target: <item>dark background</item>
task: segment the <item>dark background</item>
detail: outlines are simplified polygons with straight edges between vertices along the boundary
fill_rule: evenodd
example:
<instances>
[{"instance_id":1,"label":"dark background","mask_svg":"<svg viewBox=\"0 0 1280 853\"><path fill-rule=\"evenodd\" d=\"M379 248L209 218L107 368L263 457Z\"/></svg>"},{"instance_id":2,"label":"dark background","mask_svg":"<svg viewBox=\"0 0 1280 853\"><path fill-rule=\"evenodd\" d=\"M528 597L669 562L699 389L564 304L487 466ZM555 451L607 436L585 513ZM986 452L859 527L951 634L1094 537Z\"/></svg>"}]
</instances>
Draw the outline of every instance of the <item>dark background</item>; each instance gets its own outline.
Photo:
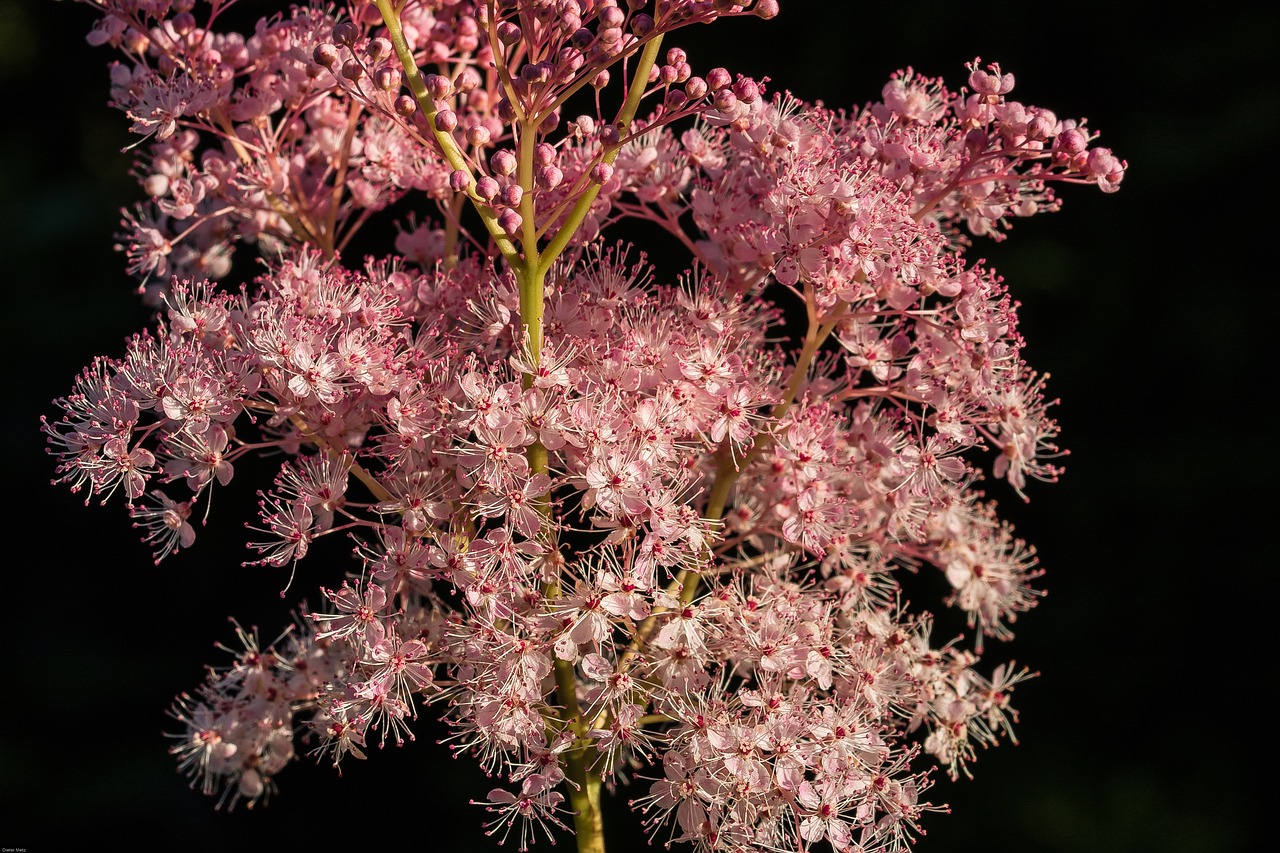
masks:
<instances>
[{"instance_id":1,"label":"dark background","mask_svg":"<svg viewBox=\"0 0 1280 853\"><path fill-rule=\"evenodd\" d=\"M1060 485L1033 484L1028 507L1006 490L992 489L1047 567L1044 604L1022 620L1007 654L1044 674L1020 690L1020 742L981 755L974 780L939 784L931 799L952 804L952 815L927 817L920 851L1227 853L1260 849L1274 757L1276 676L1270 615L1275 610L1273 355L1274 148L1277 142L1276 14L1233 10L1141 17L1122 4L1005 5L970 3L854 4L785 0L777 21L731 20L667 40L687 47L696 70L718 65L770 78L807 99L848 106L874 99L892 70L909 65L959 86L975 54L1018 75L1015 97L1071 117L1084 115L1131 168L1119 194L1067 186L1064 212L1017 223L1007 244L978 243L971 255L991 258L1020 300L1030 362L1050 373L1070 460ZM188 850L261 850L282 843L337 848L350 843L487 851L482 810L465 804L490 788L465 760L454 761L423 723L418 743L348 763L344 777L304 760L287 769L268 808L225 814L185 785L166 752L164 708L221 658L212 643L232 641L228 614L273 635L299 597L334 579L317 560L306 561L287 602L281 571L240 567L253 492L267 483L249 464L215 499L212 520L194 549L155 569L119 504L86 507L52 478L37 420L95 354L120 354L125 337L148 322L112 245L119 209L139 195L128 173L126 120L106 107L108 51L83 42L94 15L75 3L0 1L0 73L7 107L0 153L0 226L4 275L6 539L0 626L0 845L37 851L88 848L109 837L139 846L173 842ZM611 852L641 844L638 821L623 810L610 816Z\"/></svg>"}]
</instances>

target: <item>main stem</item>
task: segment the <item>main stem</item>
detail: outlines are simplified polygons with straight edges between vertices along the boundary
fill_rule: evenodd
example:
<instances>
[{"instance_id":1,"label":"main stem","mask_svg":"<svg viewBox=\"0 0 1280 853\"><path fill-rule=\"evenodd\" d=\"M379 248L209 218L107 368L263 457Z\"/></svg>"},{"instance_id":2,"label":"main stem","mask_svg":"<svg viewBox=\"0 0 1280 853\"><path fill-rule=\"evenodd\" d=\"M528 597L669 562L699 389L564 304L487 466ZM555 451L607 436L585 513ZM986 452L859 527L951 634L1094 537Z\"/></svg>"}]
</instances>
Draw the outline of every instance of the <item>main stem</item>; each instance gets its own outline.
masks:
<instances>
[{"instance_id":1,"label":"main stem","mask_svg":"<svg viewBox=\"0 0 1280 853\"><path fill-rule=\"evenodd\" d=\"M520 319L532 368L538 370L544 341L545 276L583 222L601 187L591 184L568 213L558 231L550 235L546 247L540 250L534 202L533 149L540 117L518 115L518 180L525 192L520 211L523 218L519 249L498 225L495 213L475 195L470 166L451 134L435 127L436 108L402 32L395 0L374 0L388 29L392 44L405 72L405 80L425 114L444 156L454 168L469 176L467 195L516 277L519 291ZM564 726L574 734L574 742L563 758L568 787L568 798L573 810L578 853L605 853L601 799L602 780L591 766L594 753L588 721L584 720L577 699L576 675L572 661L555 660L556 698ZM616 123L620 137L630 130L663 39L660 33L645 43ZM526 449L531 474L550 473L547 448L537 441ZM539 497L538 506L545 522L550 550L555 548L550 494ZM561 596L559 572L545 579L543 592L549 599ZM621 147L616 144L602 152L602 162L611 165ZM522 378L526 389L532 385L533 375ZM510 90L509 75L503 74L504 85ZM514 92L507 91L513 102L517 102ZM504 70L495 50L500 73Z\"/></svg>"}]
</instances>

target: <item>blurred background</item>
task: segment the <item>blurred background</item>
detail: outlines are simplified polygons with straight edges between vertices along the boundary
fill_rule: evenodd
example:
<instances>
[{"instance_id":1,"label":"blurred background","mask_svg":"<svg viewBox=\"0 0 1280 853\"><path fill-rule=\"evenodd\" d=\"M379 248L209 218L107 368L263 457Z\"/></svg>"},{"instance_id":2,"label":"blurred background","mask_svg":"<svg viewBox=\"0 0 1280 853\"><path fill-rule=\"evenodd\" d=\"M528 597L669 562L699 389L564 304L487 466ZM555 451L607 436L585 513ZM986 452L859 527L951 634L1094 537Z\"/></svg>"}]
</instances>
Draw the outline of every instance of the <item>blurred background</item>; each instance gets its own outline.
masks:
<instances>
[{"instance_id":1,"label":"blurred background","mask_svg":"<svg viewBox=\"0 0 1280 853\"><path fill-rule=\"evenodd\" d=\"M1280 135L1276 13L1254 4L1207 4L1189 16L1100 2L1030 6L959 3L864 4L783 0L779 19L727 21L668 40L686 47L696 70L722 65L835 107L874 100L892 71L909 65L959 86L974 55L1017 74L1016 98L1088 121L1131 167L1119 194L1066 186L1063 212L1018 222L1006 244L978 241L970 256L989 258L1020 301L1030 363L1051 373L1069 468L1058 486L1032 485L1028 506L997 484L990 490L1041 554L1048 597L1019 623L1015 643L990 650L1043 673L1019 690L1020 742L981 754L973 781L940 782L930 795L953 813L926 817L922 853L981 849L990 853L1227 853L1261 850L1275 755L1268 714L1274 709L1275 510L1274 341L1274 150ZM228 615L273 637L297 602L325 581L308 560L286 602L282 571L242 567L244 530L266 475L243 464L192 551L155 568L118 502L102 508L55 486L38 423L94 355L122 353L125 337L149 322L112 245L121 207L136 199L124 117L106 107L109 51L84 44L94 13L75 3L0 0L0 77L9 111L0 140L0 255L9 292L3 336L6 497L0 699L0 845L37 851L86 848L110 837L138 846L173 843L191 851L403 842L428 849L489 850L480 809L466 804L492 787L464 760L453 761L435 728L419 723L419 742L346 764L344 777L304 759L285 771L267 808L220 813L178 776L163 739L171 697L200 683L204 665L224 660L212 644L234 641ZM644 847L638 823L620 804L609 816L611 853Z\"/></svg>"}]
</instances>

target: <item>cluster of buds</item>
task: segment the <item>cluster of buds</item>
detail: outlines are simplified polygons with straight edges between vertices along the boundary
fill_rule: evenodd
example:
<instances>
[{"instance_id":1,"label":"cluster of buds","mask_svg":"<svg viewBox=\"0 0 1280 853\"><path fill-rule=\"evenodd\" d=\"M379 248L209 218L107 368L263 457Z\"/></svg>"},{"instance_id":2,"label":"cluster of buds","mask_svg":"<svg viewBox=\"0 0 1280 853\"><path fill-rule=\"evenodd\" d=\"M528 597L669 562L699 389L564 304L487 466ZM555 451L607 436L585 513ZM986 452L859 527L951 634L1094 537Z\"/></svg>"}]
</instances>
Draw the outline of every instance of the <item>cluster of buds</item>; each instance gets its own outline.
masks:
<instances>
[{"instance_id":1,"label":"cluster of buds","mask_svg":"<svg viewBox=\"0 0 1280 853\"><path fill-rule=\"evenodd\" d=\"M1000 276L963 254L972 234L1001 235L1011 218L1057 208L1057 181L1116 188L1126 168L1082 124L1009 99L1013 76L975 61L960 92L907 70L861 111L831 112L719 67L699 74L685 50L662 46L669 32L728 15L774 16L774 0L379 0L293 7L241 33L217 30L230 3L183 0L92 0L102 13L89 41L119 48L111 95L142 136L136 170L149 201L126 216L122 248L158 309L155 326L85 371L46 429L62 481L102 498L121 492L158 561L196 545L195 510L247 454L285 454L272 487L262 492L251 563L299 571L321 537L354 536L358 573L315 566L324 604L267 647L243 630L237 660L174 705L180 766L223 803L264 800L277 772L305 748L338 764L376 745L409 741L418 711L434 705L457 731L451 742L505 784L488 793L489 831L527 843L572 825L582 850L603 850L600 791L626 779L646 787L631 803L653 836L689 842L698 850L901 850L919 834L935 761L953 777L967 772L977 749L1012 737L1011 690L1031 672L980 657L1040 597L1038 560L978 487L988 472L1022 496L1030 479L1056 480L1061 452L1042 377L1024 363L1015 307ZM931 614L904 605L898 578L928 565L942 573L968 630L937 642ZM620 235L637 220L667 229L691 254L689 269L669 278ZM380 255L349 266L343 250L389 206L418 202ZM235 284L235 247L258 249L263 268ZM804 317L799 335L787 340L787 318Z\"/></svg>"}]
</instances>

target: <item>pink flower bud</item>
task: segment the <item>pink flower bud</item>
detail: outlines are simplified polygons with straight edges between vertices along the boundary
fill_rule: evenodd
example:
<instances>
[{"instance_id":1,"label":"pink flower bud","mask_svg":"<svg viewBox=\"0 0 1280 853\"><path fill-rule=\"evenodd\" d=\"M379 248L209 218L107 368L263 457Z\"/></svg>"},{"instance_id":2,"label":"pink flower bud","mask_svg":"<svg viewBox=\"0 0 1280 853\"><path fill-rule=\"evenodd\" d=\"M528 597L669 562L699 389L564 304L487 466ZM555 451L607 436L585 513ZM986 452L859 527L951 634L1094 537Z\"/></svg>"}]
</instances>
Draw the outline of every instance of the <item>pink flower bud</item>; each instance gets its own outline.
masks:
<instances>
[{"instance_id":1,"label":"pink flower bud","mask_svg":"<svg viewBox=\"0 0 1280 853\"><path fill-rule=\"evenodd\" d=\"M1072 127L1059 134L1055 141L1055 149L1069 155L1078 154L1086 149L1088 142L1087 138L1083 132L1077 128Z\"/></svg>"},{"instance_id":2,"label":"pink flower bud","mask_svg":"<svg viewBox=\"0 0 1280 853\"><path fill-rule=\"evenodd\" d=\"M729 71L722 67L717 67L708 72L706 79L708 87L712 91L719 91L731 85L732 81L732 77Z\"/></svg>"},{"instance_id":3,"label":"pink flower bud","mask_svg":"<svg viewBox=\"0 0 1280 853\"><path fill-rule=\"evenodd\" d=\"M479 196L487 201L492 201L499 193L500 187L497 181L493 178L487 175L481 177L476 183L476 191Z\"/></svg>"},{"instance_id":4,"label":"pink flower bud","mask_svg":"<svg viewBox=\"0 0 1280 853\"><path fill-rule=\"evenodd\" d=\"M536 145L532 156L536 165L547 165L553 163L556 158L556 152L554 146L544 142Z\"/></svg>"},{"instance_id":5,"label":"pink flower bud","mask_svg":"<svg viewBox=\"0 0 1280 853\"><path fill-rule=\"evenodd\" d=\"M603 163L598 163L591 169L589 174L590 180L594 183L603 185L613 176L614 168L611 164Z\"/></svg>"},{"instance_id":6,"label":"pink flower bud","mask_svg":"<svg viewBox=\"0 0 1280 853\"><path fill-rule=\"evenodd\" d=\"M341 71L342 76L353 81L359 80L364 74L364 68L358 61L351 59L343 63Z\"/></svg>"},{"instance_id":7,"label":"pink flower bud","mask_svg":"<svg viewBox=\"0 0 1280 853\"><path fill-rule=\"evenodd\" d=\"M335 25L332 31L332 37L334 41L343 46L350 47L354 44L360 34L358 26L352 21L346 20Z\"/></svg>"},{"instance_id":8,"label":"pink flower bud","mask_svg":"<svg viewBox=\"0 0 1280 853\"><path fill-rule=\"evenodd\" d=\"M187 36L196 29L196 18L189 12L183 12L174 16L170 22L175 32L180 36Z\"/></svg>"},{"instance_id":9,"label":"pink flower bud","mask_svg":"<svg viewBox=\"0 0 1280 853\"><path fill-rule=\"evenodd\" d=\"M477 146L487 145L490 140L490 133L487 127L477 124L466 129L465 137L470 145Z\"/></svg>"},{"instance_id":10,"label":"pink flower bud","mask_svg":"<svg viewBox=\"0 0 1280 853\"><path fill-rule=\"evenodd\" d=\"M449 96L452 90L452 85L449 79L441 75L433 74L428 74L424 79L424 83L429 95L434 99L443 99Z\"/></svg>"},{"instance_id":11,"label":"pink flower bud","mask_svg":"<svg viewBox=\"0 0 1280 853\"><path fill-rule=\"evenodd\" d=\"M543 165L536 170L535 177L535 182L538 187L542 189L552 189L558 186L563 180L563 173L560 169L553 165Z\"/></svg>"},{"instance_id":12,"label":"pink flower bud","mask_svg":"<svg viewBox=\"0 0 1280 853\"><path fill-rule=\"evenodd\" d=\"M402 116L407 117L414 114L417 109L417 103L411 96L403 95L396 98L394 102L394 108L397 113Z\"/></svg>"},{"instance_id":13,"label":"pink flower bud","mask_svg":"<svg viewBox=\"0 0 1280 853\"><path fill-rule=\"evenodd\" d=\"M401 75L398 69L392 68L383 68L377 72L376 79L377 84L380 89L387 92L395 91L399 89L401 84Z\"/></svg>"},{"instance_id":14,"label":"pink flower bud","mask_svg":"<svg viewBox=\"0 0 1280 853\"><path fill-rule=\"evenodd\" d=\"M435 125L438 130L446 132L450 132L456 128L458 123L457 117L452 111L445 109L441 109L436 113L435 120Z\"/></svg>"},{"instance_id":15,"label":"pink flower bud","mask_svg":"<svg viewBox=\"0 0 1280 853\"><path fill-rule=\"evenodd\" d=\"M455 192L460 192L466 189L470 183L470 174L465 170L459 169L451 172L449 176L449 188Z\"/></svg>"},{"instance_id":16,"label":"pink flower bud","mask_svg":"<svg viewBox=\"0 0 1280 853\"><path fill-rule=\"evenodd\" d=\"M480 85L482 81L478 72L472 67L468 66L460 72L455 83L456 91L465 93L473 91Z\"/></svg>"},{"instance_id":17,"label":"pink flower bud","mask_svg":"<svg viewBox=\"0 0 1280 853\"><path fill-rule=\"evenodd\" d=\"M708 83L702 78L697 76L689 78L685 85L685 94L691 100L697 100L705 96L708 91Z\"/></svg>"},{"instance_id":18,"label":"pink flower bud","mask_svg":"<svg viewBox=\"0 0 1280 853\"><path fill-rule=\"evenodd\" d=\"M767 20L776 17L779 13L779 5L777 0L757 0L752 12L759 18Z\"/></svg>"},{"instance_id":19,"label":"pink flower bud","mask_svg":"<svg viewBox=\"0 0 1280 853\"><path fill-rule=\"evenodd\" d=\"M519 205L523 197L523 189L520 185L512 183L502 188L500 195L500 201L505 205L511 207L515 207Z\"/></svg>"},{"instance_id":20,"label":"pink flower bud","mask_svg":"<svg viewBox=\"0 0 1280 853\"><path fill-rule=\"evenodd\" d=\"M738 100L731 88L721 88L716 92L713 103L715 109L723 113L729 113L736 107Z\"/></svg>"},{"instance_id":21,"label":"pink flower bud","mask_svg":"<svg viewBox=\"0 0 1280 853\"><path fill-rule=\"evenodd\" d=\"M642 14L634 15L631 21L631 32L638 38L642 39L652 33L656 26L653 18L647 14Z\"/></svg>"},{"instance_id":22,"label":"pink flower bud","mask_svg":"<svg viewBox=\"0 0 1280 853\"><path fill-rule=\"evenodd\" d=\"M319 44L313 52L313 61L317 64L331 70L336 66L339 60L339 54L335 45L329 44Z\"/></svg>"},{"instance_id":23,"label":"pink flower bud","mask_svg":"<svg viewBox=\"0 0 1280 853\"><path fill-rule=\"evenodd\" d=\"M518 161L514 154L508 149L501 149L493 153L490 158L490 168L497 174L505 176L512 175L516 170L518 166Z\"/></svg>"},{"instance_id":24,"label":"pink flower bud","mask_svg":"<svg viewBox=\"0 0 1280 853\"><path fill-rule=\"evenodd\" d=\"M365 53L372 62L379 62L388 57L392 51L392 46L390 41L383 37L379 37L371 40L365 48Z\"/></svg>"},{"instance_id":25,"label":"pink flower bud","mask_svg":"<svg viewBox=\"0 0 1280 853\"><path fill-rule=\"evenodd\" d=\"M498 224L508 236L515 236L519 231L523 221L521 215L513 209L507 208L498 216Z\"/></svg>"},{"instance_id":26,"label":"pink flower bud","mask_svg":"<svg viewBox=\"0 0 1280 853\"><path fill-rule=\"evenodd\" d=\"M504 21L498 24L496 32L499 40L508 47L515 44L520 41L522 35L520 27L516 24L510 21Z\"/></svg>"}]
</instances>

